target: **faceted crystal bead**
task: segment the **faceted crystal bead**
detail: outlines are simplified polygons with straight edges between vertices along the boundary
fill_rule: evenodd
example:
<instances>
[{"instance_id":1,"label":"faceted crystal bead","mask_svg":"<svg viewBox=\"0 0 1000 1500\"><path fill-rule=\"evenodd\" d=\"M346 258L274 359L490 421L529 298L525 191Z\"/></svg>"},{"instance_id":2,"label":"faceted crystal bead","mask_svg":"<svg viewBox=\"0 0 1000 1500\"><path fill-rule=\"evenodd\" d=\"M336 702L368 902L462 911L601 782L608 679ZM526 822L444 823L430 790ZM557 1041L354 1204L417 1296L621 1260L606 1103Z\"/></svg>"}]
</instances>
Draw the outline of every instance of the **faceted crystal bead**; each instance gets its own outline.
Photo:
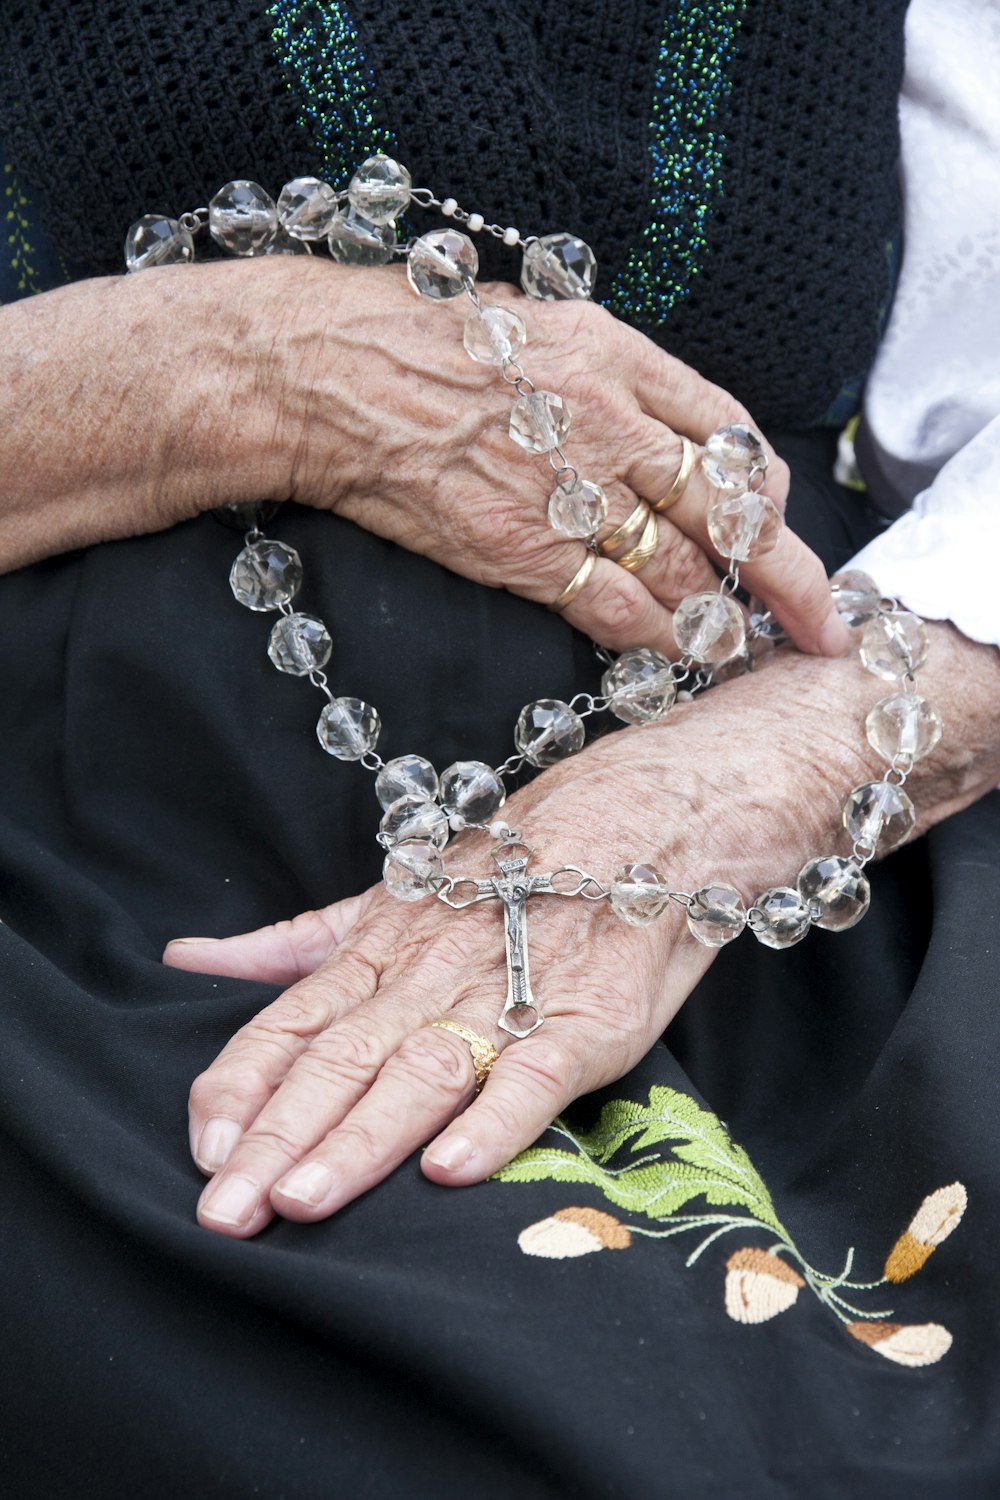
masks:
<instances>
[{"instance_id":1,"label":"faceted crystal bead","mask_svg":"<svg viewBox=\"0 0 1000 1500\"><path fill-rule=\"evenodd\" d=\"M227 184L218 191L209 203L209 227L212 237L229 253L240 256L250 256L262 254L274 238L278 229L276 204L261 186L249 180L237 180Z\"/></svg>"},{"instance_id":2,"label":"faceted crystal bead","mask_svg":"<svg viewBox=\"0 0 1000 1500\"><path fill-rule=\"evenodd\" d=\"M746 638L745 622L741 611L732 599L724 595L706 592L687 596L678 605L673 622L674 635L680 650L706 666L720 664L743 650Z\"/></svg>"},{"instance_id":3,"label":"faceted crystal bead","mask_svg":"<svg viewBox=\"0 0 1000 1500\"><path fill-rule=\"evenodd\" d=\"M384 225L394 221L409 205L411 194L411 175L406 168L387 155L377 154L366 160L351 181L348 190L349 201L356 212L373 224Z\"/></svg>"},{"instance_id":4,"label":"faceted crystal bead","mask_svg":"<svg viewBox=\"0 0 1000 1500\"><path fill-rule=\"evenodd\" d=\"M524 250L521 274L521 286L529 296L545 300L586 299L592 296L596 279L597 263L593 252L585 242L571 234L558 232L546 235L530 242Z\"/></svg>"},{"instance_id":5,"label":"faceted crystal bead","mask_svg":"<svg viewBox=\"0 0 1000 1500\"><path fill-rule=\"evenodd\" d=\"M787 887L778 887L767 890L755 901L753 906L754 918L750 925L756 939L766 946L776 949L783 949L795 945L805 937L811 924L810 910L797 891Z\"/></svg>"},{"instance_id":6,"label":"faceted crystal bead","mask_svg":"<svg viewBox=\"0 0 1000 1500\"><path fill-rule=\"evenodd\" d=\"M777 647L788 639L787 633L781 624L762 601L755 596L750 598L748 608L750 629L755 632L754 639L760 641L766 641Z\"/></svg>"},{"instance_id":7,"label":"faceted crystal bead","mask_svg":"<svg viewBox=\"0 0 1000 1500\"><path fill-rule=\"evenodd\" d=\"M693 935L707 947L721 947L739 936L746 924L747 917L741 894L734 888L724 884L716 884L704 888L694 893L687 914L688 926Z\"/></svg>"},{"instance_id":8,"label":"faceted crystal bead","mask_svg":"<svg viewBox=\"0 0 1000 1500\"><path fill-rule=\"evenodd\" d=\"M449 835L449 826L446 814L437 803L415 796L407 795L390 804L385 811L380 823L380 831L393 843L410 840L430 842L439 849L443 849L447 843Z\"/></svg>"},{"instance_id":9,"label":"faceted crystal bead","mask_svg":"<svg viewBox=\"0 0 1000 1500\"><path fill-rule=\"evenodd\" d=\"M504 361L516 358L526 341L526 328L522 319L504 307L490 304L475 310L467 318L464 328L464 347L471 358L480 363L496 366L502 365Z\"/></svg>"},{"instance_id":10,"label":"faceted crystal bead","mask_svg":"<svg viewBox=\"0 0 1000 1500\"><path fill-rule=\"evenodd\" d=\"M725 492L709 506L707 513L707 526L712 543L722 556L739 561L752 561L772 551L777 544L783 524L782 517L773 503L765 494L749 491L731 493Z\"/></svg>"},{"instance_id":11,"label":"faceted crystal bead","mask_svg":"<svg viewBox=\"0 0 1000 1500\"><path fill-rule=\"evenodd\" d=\"M526 705L520 713L515 730L515 742L518 750L536 767L545 768L582 749L585 741L585 727L579 715L563 701L544 699Z\"/></svg>"},{"instance_id":12,"label":"faceted crystal bead","mask_svg":"<svg viewBox=\"0 0 1000 1500\"><path fill-rule=\"evenodd\" d=\"M754 658L748 647L744 648L722 663L717 664L712 667L712 683L718 685L742 676L753 670Z\"/></svg>"},{"instance_id":13,"label":"faceted crystal bead","mask_svg":"<svg viewBox=\"0 0 1000 1500\"><path fill-rule=\"evenodd\" d=\"M277 235L265 249L263 253L267 257L280 256L301 256L311 254L307 244L304 240L292 238L284 229L279 227Z\"/></svg>"},{"instance_id":14,"label":"faceted crystal bead","mask_svg":"<svg viewBox=\"0 0 1000 1500\"><path fill-rule=\"evenodd\" d=\"M754 430L744 424L730 424L714 431L706 442L701 460L703 472L714 487L727 491L742 491L748 489L751 476L765 467L765 455L762 440Z\"/></svg>"},{"instance_id":15,"label":"faceted crystal bead","mask_svg":"<svg viewBox=\"0 0 1000 1500\"><path fill-rule=\"evenodd\" d=\"M375 791L383 810L404 796L434 802L438 793L438 777L430 762L414 754L407 754L388 761L378 773L375 783Z\"/></svg>"},{"instance_id":16,"label":"faceted crystal bead","mask_svg":"<svg viewBox=\"0 0 1000 1500\"><path fill-rule=\"evenodd\" d=\"M332 648L332 641L322 621L307 614L295 613L283 617L275 623L269 638L268 654L273 664L280 670L291 675L304 676L321 667L328 661Z\"/></svg>"},{"instance_id":17,"label":"faceted crystal bead","mask_svg":"<svg viewBox=\"0 0 1000 1500\"><path fill-rule=\"evenodd\" d=\"M852 841L874 851L876 847L881 854L885 854L902 842L912 833L916 821L912 801L900 786L882 781L859 786L851 792L843 808L843 823Z\"/></svg>"},{"instance_id":18,"label":"faceted crystal bead","mask_svg":"<svg viewBox=\"0 0 1000 1500\"><path fill-rule=\"evenodd\" d=\"M562 443L570 429L570 411L562 397L547 391L537 390L518 398L512 409L508 433L514 441L527 450L538 453L551 451Z\"/></svg>"},{"instance_id":19,"label":"faceted crystal bead","mask_svg":"<svg viewBox=\"0 0 1000 1500\"><path fill-rule=\"evenodd\" d=\"M340 264L362 266L374 266L386 264L391 258L396 245L396 231L392 224L376 225L360 216L352 206L339 208L333 219L327 237L331 257Z\"/></svg>"},{"instance_id":20,"label":"faceted crystal bead","mask_svg":"<svg viewBox=\"0 0 1000 1500\"><path fill-rule=\"evenodd\" d=\"M431 842L411 839L394 845L383 864L383 880L389 893L398 900L408 902L419 900L432 893L444 878L444 865L438 848Z\"/></svg>"},{"instance_id":21,"label":"faceted crystal bead","mask_svg":"<svg viewBox=\"0 0 1000 1500\"><path fill-rule=\"evenodd\" d=\"M898 756L907 756L914 763L928 754L937 746L942 734L943 726L942 717L929 701L914 693L897 693L877 703L866 717L866 733L870 745L890 763Z\"/></svg>"},{"instance_id":22,"label":"faceted crystal bead","mask_svg":"<svg viewBox=\"0 0 1000 1500\"><path fill-rule=\"evenodd\" d=\"M429 232L415 241L407 256L407 276L410 284L417 293L435 300L447 300L459 295L472 286L479 268L478 254L472 241L468 236L454 229L442 229Z\"/></svg>"},{"instance_id":23,"label":"faceted crystal bead","mask_svg":"<svg viewBox=\"0 0 1000 1500\"><path fill-rule=\"evenodd\" d=\"M194 242L190 232L176 220L163 216L150 214L144 216L130 226L125 240L125 258L127 273L163 265L190 262L194 257Z\"/></svg>"},{"instance_id":24,"label":"faceted crystal bead","mask_svg":"<svg viewBox=\"0 0 1000 1500\"><path fill-rule=\"evenodd\" d=\"M278 220L285 232L294 239L305 241L319 241L327 236L337 209L337 198L334 189L329 184L314 177L295 178L283 187L277 202Z\"/></svg>"},{"instance_id":25,"label":"faceted crystal bead","mask_svg":"<svg viewBox=\"0 0 1000 1500\"><path fill-rule=\"evenodd\" d=\"M374 707L355 697L342 697L333 700L323 710L317 724L317 735L324 750L342 761L358 760L375 748L381 729L380 716Z\"/></svg>"},{"instance_id":26,"label":"faceted crystal bead","mask_svg":"<svg viewBox=\"0 0 1000 1500\"><path fill-rule=\"evenodd\" d=\"M564 536L583 539L591 537L606 520L608 509L607 495L600 486L589 481L576 479L567 486L557 485L550 495L548 510L549 521L554 530Z\"/></svg>"},{"instance_id":27,"label":"faceted crystal bead","mask_svg":"<svg viewBox=\"0 0 1000 1500\"><path fill-rule=\"evenodd\" d=\"M881 614L869 622L864 631L860 652L862 663L873 674L887 680L901 678L916 671L926 660L928 649L927 632L920 617L907 611L895 611Z\"/></svg>"},{"instance_id":28,"label":"faceted crystal bead","mask_svg":"<svg viewBox=\"0 0 1000 1500\"><path fill-rule=\"evenodd\" d=\"M440 778L440 798L442 806L450 819L461 820L466 823L485 824L492 820L505 801L505 791L494 770L484 763L476 761L460 761L445 769Z\"/></svg>"},{"instance_id":29,"label":"faceted crystal bead","mask_svg":"<svg viewBox=\"0 0 1000 1500\"><path fill-rule=\"evenodd\" d=\"M611 698L611 712L625 723L634 724L650 723L664 716L673 705L677 693L670 661L652 648L633 648L622 653L603 675L601 690L603 695Z\"/></svg>"},{"instance_id":30,"label":"faceted crystal bead","mask_svg":"<svg viewBox=\"0 0 1000 1500\"><path fill-rule=\"evenodd\" d=\"M247 545L236 557L230 572L230 585L237 601L252 610L259 612L273 610L294 598L302 583L303 572L300 557L296 550L280 542L266 538Z\"/></svg>"},{"instance_id":31,"label":"faceted crystal bead","mask_svg":"<svg viewBox=\"0 0 1000 1500\"><path fill-rule=\"evenodd\" d=\"M844 930L856 924L866 913L870 900L870 885L862 870L852 859L839 856L824 856L808 862L799 873L797 885L800 896L808 907L814 924L831 931Z\"/></svg>"},{"instance_id":32,"label":"faceted crystal bead","mask_svg":"<svg viewBox=\"0 0 1000 1500\"><path fill-rule=\"evenodd\" d=\"M642 864L633 864L620 870L613 881L610 896L611 907L620 918L631 925L643 926L653 921L663 910L669 898L667 885L663 877L652 867Z\"/></svg>"},{"instance_id":33,"label":"faceted crystal bead","mask_svg":"<svg viewBox=\"0 0 1000 1500\"><path fill-rule=\"evenodd\" d=\"M836 609L850 627L856 627L866 623L879 613L880 593L874 581L866 574L855 569L835 575L831 580L831 592Z\"/></svg>"}]
</instances>

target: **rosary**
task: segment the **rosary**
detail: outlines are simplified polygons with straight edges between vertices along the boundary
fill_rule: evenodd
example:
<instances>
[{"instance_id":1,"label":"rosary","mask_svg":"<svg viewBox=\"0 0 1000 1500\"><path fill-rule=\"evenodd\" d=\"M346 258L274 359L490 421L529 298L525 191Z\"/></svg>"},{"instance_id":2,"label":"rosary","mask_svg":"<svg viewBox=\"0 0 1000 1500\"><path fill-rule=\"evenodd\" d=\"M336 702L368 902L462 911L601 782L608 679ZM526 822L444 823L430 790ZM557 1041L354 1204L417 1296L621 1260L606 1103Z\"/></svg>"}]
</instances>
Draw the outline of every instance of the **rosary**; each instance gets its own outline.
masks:
<instances>
[{"instance_id":1,"label":"rosary","mask_svg":"<svg viewBox=\"0 0 1000 1500\"><path fill-rule=\"evenodd\" d=\"M459 760L439 775L428 761L410 753L385 763L375 751L382 720L372 704L332 693L325 671L333 645L323 621L291 607L304 579L299 554L259 529L279 507L255 504L223 508L250 527L229 575L234 597L253 612L277 612L267 651L277 670L309 680L326 698L316 729L325 752L373 772L382 815L377 840L386 851L382 879L392 896L405 903L433 896L455 910L497 900L503 909L508 992L496 1025L515 1039L530 1036L545 1020L530 984L526 903L540 895L608 902L618 917L634 926L647 926L673 902L684 908L690 934L708 947L722 947L746 929L772 949L792 947L814 926L839 932L862 919L871 899L866 864L908 838L916 823L904 785L915 763L934 749L942 734L941 716L916 690L915 673L925 662L929 643L923 624L858 571L837 575L831 585L836 607L849 625L860 630L860 659L864 668L893 687L865 718L867 740L888 765L881 780L853 788L843 806L842 821L852 846L850 855L827 854L807 861L793 885L772 887L748 903L735 887L716 880L693 892L676 891L650 863L629 863L607 884L574 865L529 875L532 847L497 816L506 800L505 781L527 766L541 770L583 749L586 717L607 712L629 725L651 724L722 677L751 669L755 653L781 644L785 635L770 613L751 600L747 613L736 603L740 565L772 551L780 539L783 517L762 490L768 466L761 438L749 427L736 423L713 432L700 455L703 471L716 492L706 517L712 543L729 567L717 590L683 598L673 615L678 661L646 647L607 656L601 695L579 694L570 701L543 698L523 707L514 729L515 753L497 767ZM207 230L218 248L239 256L312 253L322 241L339 264L378 265L402 254L414 293L435 302L467 299L464 345L473 361L496 367L515 397L508 426L512 442L547 457L555 482L548 504L549 522L560 535L586 542L585 561L551 608L561 612L585 586L599 553L637 573L656 548L656 516L680 497L693 467L693 445L684 437L681 467L668 495L654 504L642 500L623 524L599 540L608 510L602 485L581 476L562 450L572 416L561 395L536 389L518 359L528 333L519 315L500 305L482 305L474 283L480 261L470 234L485 233L522 252L520 283L527 296L545 300L591 297L598 267L590 247L568 232L529 238L413 185L407 169L383 154L367 159L344 191L311 177L288 182L276 202L253 181L230 181L202 208L171 217L145 214L127 232L125 265L130 272L194 260L195 238ZM493 836L495 874L482 878L446 874L442 854L452 831L475 829ZM399 246L395 222L410 206L434 210L470 231L436 228Z\"/></svg>"}]
</instances>

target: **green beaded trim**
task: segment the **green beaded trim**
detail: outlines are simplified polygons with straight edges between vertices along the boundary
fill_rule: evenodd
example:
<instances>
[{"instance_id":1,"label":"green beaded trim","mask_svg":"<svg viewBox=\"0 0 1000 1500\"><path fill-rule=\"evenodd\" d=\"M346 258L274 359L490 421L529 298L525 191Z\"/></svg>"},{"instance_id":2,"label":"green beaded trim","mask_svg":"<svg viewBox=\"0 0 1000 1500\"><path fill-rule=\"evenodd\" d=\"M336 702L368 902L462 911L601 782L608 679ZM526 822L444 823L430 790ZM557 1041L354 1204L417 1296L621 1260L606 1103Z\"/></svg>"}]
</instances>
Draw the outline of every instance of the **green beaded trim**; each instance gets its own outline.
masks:
<instances>
[{"instance_id":1,"label":"green beaded trim","mask_svg":"<svg viewBox=\"0 0 1000 1500\"><path fill-rule=\"evenodd\" d=\"M376 123L377 102L374 77L365 60L358 36L344 8L333 0L315 4L307 0L274 0L267 10L275 24L271 34L279 61L290 72L300 105L299 122L321 153L323 171L330 182L340 183L351 177L359 164L376 150L388 150L393 144L391 133Z\"/></svg>"},{"instance_id":2,"label":"green beaded trim","mask_svg":"<svg viewBox=\"0 0 1000 1500\"><path fill-rule=\"evenodd\" d=\"M17 183L10 163L3 163L3 172L5 213L4 218L5 228L3 251L19 294L26 295L38 293L43 289L34 260L34 251L31 241L31 222L28 215L29 201Z\"/></svg>"},{"instance_id":3,"label":"green beaded trim","mask_svg":"<svg viewBox=\"0 0 1000 1500\"><path fill-rule=\"evenodd\" d=\"M746 9L746 0L718 0L714 3L681 0L670 8L656 72L650 146L652 177L651 217L606 301L614 312L627 320L647 325L661 325L676 302L688 295L708 249L707 225L723 190L721 174L725 137L718 125L721 108L732 90L727 70L737 50L737 34Z\"/></svg>"}]
</instances>

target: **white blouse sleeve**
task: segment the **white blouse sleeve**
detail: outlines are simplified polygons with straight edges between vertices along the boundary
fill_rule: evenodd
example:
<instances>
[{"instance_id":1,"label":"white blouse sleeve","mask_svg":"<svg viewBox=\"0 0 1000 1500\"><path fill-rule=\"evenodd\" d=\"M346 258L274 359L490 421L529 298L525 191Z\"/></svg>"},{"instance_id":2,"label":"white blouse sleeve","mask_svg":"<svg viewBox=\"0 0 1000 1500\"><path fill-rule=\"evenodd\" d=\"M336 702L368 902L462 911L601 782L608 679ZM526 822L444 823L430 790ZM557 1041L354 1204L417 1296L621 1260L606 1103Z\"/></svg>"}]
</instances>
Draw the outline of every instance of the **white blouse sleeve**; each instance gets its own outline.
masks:
<instances>
[{"instance_id":1,"label":"white blouse sleeve","mask_svg":"<svg viewBox=\"0 0 1000 1500\"><path fill-rule=\"evenodd\" d=\"M866 453L859 444L862 471L876 497L890 492L898 507L912 501L912 507L851 562L875 578L879 588L928 618L949 619L974 640L1000 645L1000 140L1000 2L988 0L911 0L907 21L906 75L901 100L902 166L906 206L903 262L887 333L865 392Z\"/></svg>"}]
</instances>

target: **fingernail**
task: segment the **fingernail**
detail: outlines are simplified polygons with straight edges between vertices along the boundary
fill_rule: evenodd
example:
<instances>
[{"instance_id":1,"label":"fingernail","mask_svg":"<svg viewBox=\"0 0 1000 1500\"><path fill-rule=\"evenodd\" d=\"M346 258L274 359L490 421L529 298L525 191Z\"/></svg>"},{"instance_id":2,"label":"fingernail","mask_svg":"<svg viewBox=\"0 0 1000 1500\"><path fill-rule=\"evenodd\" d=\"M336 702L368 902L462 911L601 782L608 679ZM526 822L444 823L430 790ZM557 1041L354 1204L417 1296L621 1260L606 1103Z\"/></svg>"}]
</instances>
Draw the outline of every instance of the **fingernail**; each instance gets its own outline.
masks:
<instances>
[{"instance_id":1,"label":"fingernail","mask_svg":"<svg viewBox=\"0 0 1000 1500\"><path fill-rule=\"evenodd\" d=\"M299 1166L278 1183L275 1190L283 1196L313 1206L318 1206L328 1197L334 1187L334 1179L328 1168L320 1162L311 1162Z\"/></svg>"},{"instance_id":2,"label":"fingernail","mask_svg":"<svg viewBox=\"0 0 1000 1500\"><path fill-rule=\"evenodd\" d=\"M196 1163L207 1172L217 1172L226 1164L242 1134L242 1129L235 1120L223 1117L216 1117L208 1120L201 1133L195 1155Z\"/></svg>"},{"instance_id":3,"label":"fingernail","mask_svg":"<svg viewBox=\"0 0 1000 1500\"><path fill-rule=\"evenodd\" d=\"M467 1163L473 1153L473 1142L466 1137L459 1135L446 1138L427 1147L425 1158L437 1165L452 1171L457 1170Z\"/></svg>"},{"instance_id":4,"label":"fingernail","mask_svg":"<svg viewBox=\"0 0 1000 1500\"><path fill-rule=\"evenodd\" d=\"M839 614L834 610L827 618L819 632L818 643L821 653L828 656L838 656L843 655L852 648L852 638L848 628Z\"/></svg>"},{"instance_id":5,"label":"fingernail","mask_svg":"<svg viewBox=\"0 0 1000 1500\"><path fill-rule=\"evenodd\" d=\"M220 1180L209 1188L201 1200L200 1209L203 1216L217 1222L241 1227L249 1222L256 1212L260 1201L260 1189L256 1183L245 1177L239 1175Z\"/></svg>"},{"instance_id":6,"label":"fingernail","mask_svg":"<svg viewBox=\"0 0 1000 1500\"><path fill-rule=\"evenodd\" d=\"M209 937L189 936L191 937L182 937L171 940L167 943L166 947L201 944L217 940Z\"/></svg>"}]
</instances>

